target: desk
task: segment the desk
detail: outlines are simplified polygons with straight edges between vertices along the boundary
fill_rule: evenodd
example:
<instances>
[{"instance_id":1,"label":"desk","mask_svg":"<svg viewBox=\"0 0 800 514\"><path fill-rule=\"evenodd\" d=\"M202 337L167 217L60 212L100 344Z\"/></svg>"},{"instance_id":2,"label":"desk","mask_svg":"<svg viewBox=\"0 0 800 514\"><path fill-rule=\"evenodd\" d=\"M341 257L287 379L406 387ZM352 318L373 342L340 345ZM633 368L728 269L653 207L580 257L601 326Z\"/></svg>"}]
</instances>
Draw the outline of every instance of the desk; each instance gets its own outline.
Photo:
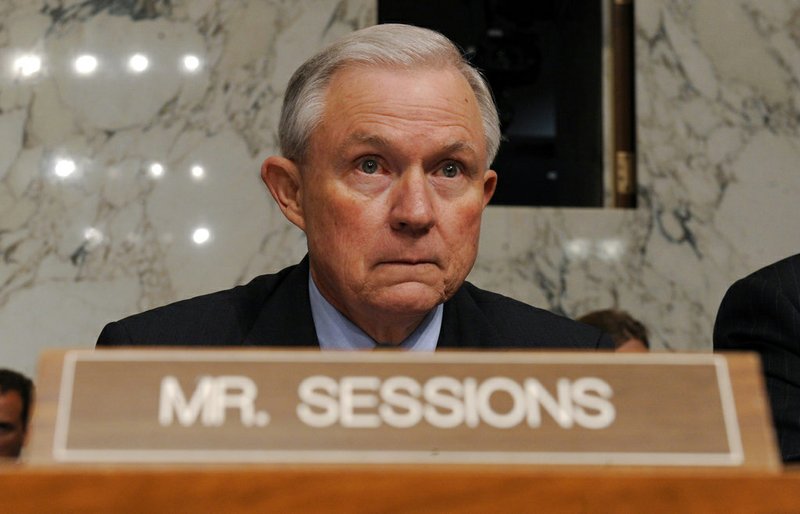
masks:
<instances>
[{"instance_id":1,"label":"desk","mask_svg":"<svg viewBox=\"0 0 800 514\"><path fill-rule=\"evenodd\" d=\"M0 467L0 511L11 513L53 512L112 513L193 512L304 512L344 513L349 512L529 512L693 513L700 512L749 513L800 513L800 470L749 473L708 470L591 468L463 467L360 466L338 467L303 466L199 467L60 468L10 465Z\"/></svg>"}]
</instances>

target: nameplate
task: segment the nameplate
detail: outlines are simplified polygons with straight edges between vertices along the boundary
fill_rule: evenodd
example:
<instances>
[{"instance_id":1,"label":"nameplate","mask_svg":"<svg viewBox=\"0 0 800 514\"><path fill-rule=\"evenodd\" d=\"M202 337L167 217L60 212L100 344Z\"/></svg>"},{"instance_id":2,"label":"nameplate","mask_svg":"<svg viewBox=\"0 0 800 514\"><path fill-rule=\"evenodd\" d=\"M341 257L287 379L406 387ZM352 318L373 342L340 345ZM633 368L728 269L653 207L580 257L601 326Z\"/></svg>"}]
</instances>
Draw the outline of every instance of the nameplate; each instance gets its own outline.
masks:
<instances>
[{"instance_id":1,"label":"nameplate","mask_svg":"<svg viewBox=\"0 0 800 514\"><path fill-rule=\"evenodd\" d=\"M130 350L64 351L53 423L52 460L57 462L272 463L479 463L713 466L739 466L745 459L726 358L709 354L640 354L503 352L351 352L215 350Z\"/></svg>"}]
</instances>

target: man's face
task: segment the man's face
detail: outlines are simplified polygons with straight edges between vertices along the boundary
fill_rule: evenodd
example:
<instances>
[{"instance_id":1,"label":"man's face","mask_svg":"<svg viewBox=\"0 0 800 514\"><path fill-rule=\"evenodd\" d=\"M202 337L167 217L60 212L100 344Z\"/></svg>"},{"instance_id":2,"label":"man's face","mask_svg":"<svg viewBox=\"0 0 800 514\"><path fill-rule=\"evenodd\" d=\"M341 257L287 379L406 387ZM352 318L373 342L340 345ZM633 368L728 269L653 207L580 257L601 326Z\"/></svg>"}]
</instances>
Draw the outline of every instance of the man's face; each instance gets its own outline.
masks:
<instances>
[{"instance_id":1,"label":"man's face","mask_svg":"<svg viewBox=\"0 0 800 514\"><path fill-rule=\"evenodd\" d=\"M302 212L301 228L307 233L312 274L323 295L351 320L415 319L453 295L470 272L476 256L482 211L495 190L496 172L486 169L486 150L482 122L476 99L466 80L454 68L405 70L353 67L336 72L331 82L322 123L313 134L307 160L301 167L300 203Z\"/></svg>"},{"instance_id":2,"label":"man's face","mask_svg":"<svg viewBox=\"0 0 800 514\"><path fill-rule=\"evenodd\" d=\"M17 391L10 390L0 394L0 457L11 458L15 458L19 456L25 437L25 431L23 427L22 413L23 405L22 399L20 395Z\"/></svg>"}]
</instances>

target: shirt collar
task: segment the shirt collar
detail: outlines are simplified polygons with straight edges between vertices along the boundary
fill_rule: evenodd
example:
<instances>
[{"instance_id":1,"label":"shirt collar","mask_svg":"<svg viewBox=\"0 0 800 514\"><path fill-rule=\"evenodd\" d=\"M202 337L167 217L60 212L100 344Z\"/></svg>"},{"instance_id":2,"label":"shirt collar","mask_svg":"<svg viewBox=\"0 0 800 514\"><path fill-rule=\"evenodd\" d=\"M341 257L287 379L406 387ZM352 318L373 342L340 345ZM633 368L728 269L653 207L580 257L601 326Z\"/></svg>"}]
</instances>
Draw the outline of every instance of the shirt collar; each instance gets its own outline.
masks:
<instances>
[{"instance_id":1,"label":"shirt collar","mask_svg":"<svg viewBox=\"0 0 800 514\"><path fill-rule=\"evenodd\" d=\"M308 286L312 315L321 350L347 350L372 349L376 348L376 342L362 330L345 317L322 296L309 272ZM417 351L435 351L440 334L443 314L443 304L439 304L426 316L422 322L398 347L406 350Z\"/></svg>"}]
</instances>

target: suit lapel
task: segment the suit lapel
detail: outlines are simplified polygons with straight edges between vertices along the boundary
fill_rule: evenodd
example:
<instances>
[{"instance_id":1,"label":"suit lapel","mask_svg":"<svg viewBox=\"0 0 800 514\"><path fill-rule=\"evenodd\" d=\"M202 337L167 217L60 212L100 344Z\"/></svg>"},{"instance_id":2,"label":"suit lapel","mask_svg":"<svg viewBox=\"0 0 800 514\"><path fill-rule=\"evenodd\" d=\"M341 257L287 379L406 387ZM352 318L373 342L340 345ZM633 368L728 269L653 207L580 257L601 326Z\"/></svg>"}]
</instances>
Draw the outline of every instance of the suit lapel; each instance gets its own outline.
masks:
<instances>
[{"instance_id":1,"label":"suit lapel","mask_svg":"<svg viewBox=\"0 0 800 514\"><path fill-rule=\"evenodd\" d=\"M320 347L312 317L308 289L309 264L307 255L298 265L290 269L286 273L269 292L252 327L244 339L243 344L247 346L296 347ZM444 306L442 326L436 348L491 348L499 345L495 331L468 291L468 286L466 282Z\"/></svg>"},{"instance_id":2,"label":"suit lapel","mask_svg":"<svg viewBox=\"0 0 800 514\"><path fill-rule=\"evenodd\" d=\"M436 348L474 348L474 349L495 347L499 345L496 334L485 316L469 293L466 281L452 298L444 303L442 326Z\"/></svg>"},{"instance_id":3,"label":"suit lapel","mask_svg":"<svg viewBox=\"0 0 800 514\"><path fill-rule=\"evenodd\" d=\"M285 276L280 278L278 282L268 294L253 325L244 340L243 344L255 346L308 347L318 347L319 345L312 316L308 291L309 263L307 255L298 265L288 270Z\"/></svg>"}]
</instances>

